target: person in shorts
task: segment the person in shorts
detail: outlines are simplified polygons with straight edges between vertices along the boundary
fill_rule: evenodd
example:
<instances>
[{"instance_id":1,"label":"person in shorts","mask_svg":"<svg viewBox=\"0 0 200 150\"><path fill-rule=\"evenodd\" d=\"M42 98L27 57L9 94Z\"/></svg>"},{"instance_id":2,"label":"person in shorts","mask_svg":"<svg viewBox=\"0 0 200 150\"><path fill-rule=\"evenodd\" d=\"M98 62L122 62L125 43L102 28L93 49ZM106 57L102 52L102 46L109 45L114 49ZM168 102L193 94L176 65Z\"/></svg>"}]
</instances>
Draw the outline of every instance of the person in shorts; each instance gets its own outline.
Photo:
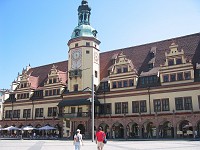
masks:
<instances>
[{"instance_id":1,"label":"person in shorts","mask_svg":"<svg viewBox=\"0 0 200 150\"><path fill-rule=\"evenodd\" d=\"M96 133L96 139L97 149L99 150L103 150L104 145L103 140L106 139L106 135L104 131L102 131L102 127L99 127L97 132Z\"/></svg>"},{"instance_id":2,"label":"person in shorts","mask_svg":"<svg viewBox=\"0 0 200 150\"><path fill-rule=\"evenodd\" d=\"M83 143L81 142L83 142L82 138L82 134L80 134L80 131L82 130L78 129L77 128L76 134L74 136L74 142L75 150L80 150Z\"/></svg>"}]
</instances>

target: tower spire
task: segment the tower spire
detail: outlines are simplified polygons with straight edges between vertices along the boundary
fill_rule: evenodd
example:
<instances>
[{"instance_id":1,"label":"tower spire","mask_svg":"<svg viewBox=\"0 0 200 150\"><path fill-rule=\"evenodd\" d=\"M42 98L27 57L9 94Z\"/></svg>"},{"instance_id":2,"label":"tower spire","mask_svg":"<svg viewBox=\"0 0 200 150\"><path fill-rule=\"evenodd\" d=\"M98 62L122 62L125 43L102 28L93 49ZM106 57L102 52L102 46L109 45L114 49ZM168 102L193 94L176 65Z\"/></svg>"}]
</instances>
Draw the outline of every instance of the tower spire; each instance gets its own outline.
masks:
<instances>
[{"instance_id":1,"label":"tower spire","mask_svg":"<svg viewBox=\"0 0 200 150\"><path fill-rule=\"evenodd\" d=\"M78 25L86 24L84 25L90 25L90 16L91 12L90 14L91 9L88 5L88 4L87 0L82 0L81 4L78 8Z\"/></svg>"}]
</instances>

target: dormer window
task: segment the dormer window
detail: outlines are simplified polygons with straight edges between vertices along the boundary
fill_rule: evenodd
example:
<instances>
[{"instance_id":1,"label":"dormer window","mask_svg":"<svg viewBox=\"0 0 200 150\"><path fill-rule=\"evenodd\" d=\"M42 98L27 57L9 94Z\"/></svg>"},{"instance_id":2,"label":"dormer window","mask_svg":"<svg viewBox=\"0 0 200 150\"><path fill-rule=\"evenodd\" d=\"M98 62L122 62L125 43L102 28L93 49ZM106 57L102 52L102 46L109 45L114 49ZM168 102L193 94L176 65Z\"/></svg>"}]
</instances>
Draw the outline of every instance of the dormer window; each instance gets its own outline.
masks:
<instances>
[{"instance_id":1,"label":"dormer window","mask_svg":"<svg viewBox=\"0 0 200 150\"><path fill-rule=\"evenodd\" d=\"M149 64L148 65L149 70L153 68L153 63L151 63Z\"/></svg>"},{"instance_id":2,"label":"dormer window","mask_svg":"<svg viewBox=\"0 0 200 150\"><path fill-rule=\"evenodd\" d=\"M181 58L177 58L176 61L177 66L178 64L182 64L182 59Z\"/></svg>"},{"instance_id":3,"label":"dormer window","mask_svg":"<svg viewBox=\"0 0 200 150\"><path fill-rule=\"evenodd\" d=\"M49 84L52 84L52 79L49 79Z\"/></svg>"},{"instance_id":4,"label":"dormer window","mask_svg":"<svg viewBox=\"0 0 200 150\"><path fill-rule=\"evenodd\" d=\"M128 72L128 67L124 67L123 70L124 73Z\"/></svg>"},{"instance_id":5,"label":"dormer window","mask_svg":"<svg viewBox=\"0 0 200 150\"><path fill-rule=\"evenodd\" d=\"M57 81L57 79L55 77L53 80L53 83L56 83Z\"/></svg>"},{"instance_id":6,"label":"dormer window","mask_svg":"<svg viewBox=\"0 0 200 150\"><path fill-rule=\"evenodd\" d=\"M80 35L80 31L81 30L77 29L75 31L75 37L78 37Z\"/></svg>"},{"instance_id":7,"label":"dormer window","mask_svg":"<svg viewBox=\"0 0 200 150\"><path fill-rule=\"evenodd\" d=\"M175 60L171 59L169 60L168 61L168 66L170 66L174 65L174 61Z\"/></svg>"},{"instance_id":8,"label":"dormer window","mask_svg":"<svg viewBox=\"0 0 200 150\"><path fill-rule=\"evenodd\" d=\"M151 59L154 58L154 53L153 52L149 52L151 53L149 54Z\"/></svg>"},{"instance_id":9,"label":"dormer window","mask_svg":"<svg viewBox=\"0 0 200 150\"><path fill-rule=\"evenodd\" d=\"M118 68L117 71L117 73L121 73L121 68Z\"/></svg>"},{"instance_id":10,"label":"dormer window","mask_svg":"<svg viewBox=\"0 0 200 150\"><path fill-rule=\"evenodd\" d=\"M97 34L97 33L96 29L95 31L94 29L92 32L94 36L95 38Z\"/></svg>"}]
</instances>

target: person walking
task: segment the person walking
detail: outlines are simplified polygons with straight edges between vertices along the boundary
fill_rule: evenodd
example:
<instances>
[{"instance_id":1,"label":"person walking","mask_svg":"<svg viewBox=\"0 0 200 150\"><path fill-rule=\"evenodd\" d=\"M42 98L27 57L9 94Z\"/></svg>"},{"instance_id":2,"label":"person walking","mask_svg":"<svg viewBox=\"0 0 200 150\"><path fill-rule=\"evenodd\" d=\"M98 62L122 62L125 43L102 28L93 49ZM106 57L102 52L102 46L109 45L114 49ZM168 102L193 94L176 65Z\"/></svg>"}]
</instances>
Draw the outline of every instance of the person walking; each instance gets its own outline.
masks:
<instances>
[{"instance_id":1,"label":"person walking","mask_svg":"<svg viewBox=\"0 0 200 150\"><path fill-rule=\"evenodd\" d=\"M106 140L106 135L104 131L102 131L102 127L99 127L97 132L96 133L96 139L97 149L99 150L103 150L104 145L103 141L104 141L105 138Z\"/></svg>"},{"instance_id":2,"label":"person walking","mask_svg":"<svg viewBox=\"0 0 200 150\"><path fill-rule=\"evenodd\" d=\"M76 134L74 136L74 142L75 150L81 150L81 147L83 144L82 134L79 132L82 130L78 129L77 128Z\"/></svg>"}]
</instances>

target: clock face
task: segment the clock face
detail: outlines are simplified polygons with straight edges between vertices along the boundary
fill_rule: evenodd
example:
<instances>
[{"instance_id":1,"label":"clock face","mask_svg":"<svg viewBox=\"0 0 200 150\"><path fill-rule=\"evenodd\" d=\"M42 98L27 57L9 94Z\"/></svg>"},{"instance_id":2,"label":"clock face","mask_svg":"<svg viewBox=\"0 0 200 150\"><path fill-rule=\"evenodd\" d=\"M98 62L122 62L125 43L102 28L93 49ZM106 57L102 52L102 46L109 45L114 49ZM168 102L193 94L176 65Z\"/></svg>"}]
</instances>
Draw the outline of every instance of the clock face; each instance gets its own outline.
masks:
<instances>
[{"instance_id":1,"label":"clock face","mask_svg":"<svg viewBox=\"0 0 200 150\"><path fill-rule=\"evenodd\" d=\"M78 49L74 50L71 52L71 68L73 69L77 69L81 67L82 61L82 51L80 50L76 50Z\"/></svg>"},{"instance_id":2,"label":"clock face","mask_svg":"<svg viewBox=\"0 0 200 150\"><path fill-rule=\"evenodd\" d=\"M99 62L99 53L98 52L94 52L94 62L98 64Z\"/></svg>"}]
</instances>

